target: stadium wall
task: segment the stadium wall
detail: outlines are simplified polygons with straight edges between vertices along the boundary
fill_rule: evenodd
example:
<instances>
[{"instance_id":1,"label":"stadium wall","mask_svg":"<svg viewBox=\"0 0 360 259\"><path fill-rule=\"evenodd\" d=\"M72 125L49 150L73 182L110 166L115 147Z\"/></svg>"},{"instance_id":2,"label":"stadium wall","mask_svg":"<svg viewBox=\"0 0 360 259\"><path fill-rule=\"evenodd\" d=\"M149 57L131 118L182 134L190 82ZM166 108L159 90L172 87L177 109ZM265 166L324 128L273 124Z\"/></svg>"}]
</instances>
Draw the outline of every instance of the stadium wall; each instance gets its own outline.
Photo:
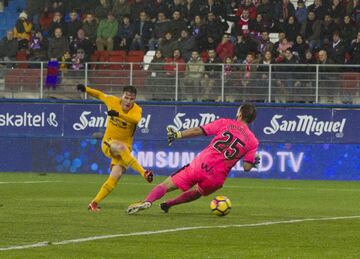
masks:
<instances>
[{"instance_id":1,"label":"stadium wall","mask_svg":"<svg viewBox=\"0 0 360 259\"><path fill-rule=\"evenodd\" d=\"M259 168L248 173L243 172L240 162L231 172L230 177L276 178L289 179L359 180L360 180L360 106L289 105L258 105L258 116L252 128L261 142L259 152L262 158ZM108 172L109 160L101 154L100 140L92 137L95 132L104 132L106 123L106 107L98 102L78 102L5 100L0 103L0 172L27 172L92 173L104 174ZM229 104L217 105L213 103L200 104L186 103L182 104L145 102L141 104L143 108L143 117L138 126L133 147L134 154L145 167L151 168L158 174L167 175L187 163L210 142L210 138L204 137L193 139L180 140L168 147L166 139L165 128L170 125L176 129L184 129L205 124L221 117L234 117L238 106Z\"/></svg>"}]
</instances>

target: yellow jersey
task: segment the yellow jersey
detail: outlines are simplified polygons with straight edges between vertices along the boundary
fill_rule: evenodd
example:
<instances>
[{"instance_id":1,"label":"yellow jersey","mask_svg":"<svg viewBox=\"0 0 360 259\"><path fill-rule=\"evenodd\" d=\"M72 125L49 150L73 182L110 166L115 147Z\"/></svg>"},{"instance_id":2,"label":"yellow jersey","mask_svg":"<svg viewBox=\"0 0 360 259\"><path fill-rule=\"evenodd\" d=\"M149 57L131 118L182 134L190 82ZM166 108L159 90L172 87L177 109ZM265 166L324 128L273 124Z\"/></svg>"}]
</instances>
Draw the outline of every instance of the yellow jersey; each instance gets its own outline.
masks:
<instances>
[{"instance_id":1,"label":"yellow jersey","mask_svg":"<svg viewBox=\"0 0 360 259\"><path fill-rule=\"evenodd\" d=\"M135 102L133 106L128 112L124 112L121 106L122 99L111 95L107 95L102 92L98 90L93 89L89 87L86 87L86 92L90 95L102 101L106 105L108 110L114 110L119 113L119 117L110 117L107 124L105 133L103 137L103 141L106 140L111 139L120 141L126 145L131 150L133 140L133 136L136 129L137 125L141 118L142 114L142 108L138 105Z\"/></svg>"}]
</instances>

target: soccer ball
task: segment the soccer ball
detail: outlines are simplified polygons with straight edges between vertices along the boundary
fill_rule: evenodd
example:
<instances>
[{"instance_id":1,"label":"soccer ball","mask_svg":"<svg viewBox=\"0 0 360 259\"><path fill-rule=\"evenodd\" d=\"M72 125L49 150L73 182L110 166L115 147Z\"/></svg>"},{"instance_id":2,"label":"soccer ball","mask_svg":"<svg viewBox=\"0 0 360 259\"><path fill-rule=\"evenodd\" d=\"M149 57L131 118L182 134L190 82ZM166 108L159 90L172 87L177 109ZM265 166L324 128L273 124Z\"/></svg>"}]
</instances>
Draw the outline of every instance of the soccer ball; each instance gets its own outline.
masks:
<instances>
[{"instance_id":1,"label":"soccer ball","mask_svg":"<svg viewBox=\"0 0 360 259\"><path fill-rule=\"evenodd\" d=\"M213 215L221 216L225 216L226 215L230 212L231 208L231 201L225 196L220 196L217 196L211 201L210 206L211 210Z\"/></svg>"}]
</instances>

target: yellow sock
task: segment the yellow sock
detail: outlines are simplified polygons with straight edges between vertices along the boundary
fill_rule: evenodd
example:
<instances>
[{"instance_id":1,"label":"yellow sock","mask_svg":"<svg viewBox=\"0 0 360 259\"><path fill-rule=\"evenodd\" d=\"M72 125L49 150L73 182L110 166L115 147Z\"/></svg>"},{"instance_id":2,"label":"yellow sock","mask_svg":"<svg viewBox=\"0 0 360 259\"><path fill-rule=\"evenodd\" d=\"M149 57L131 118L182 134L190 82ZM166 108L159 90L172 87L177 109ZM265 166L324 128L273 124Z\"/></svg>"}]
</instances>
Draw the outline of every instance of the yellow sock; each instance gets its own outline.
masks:
<instances>
[{"instance_id":1,"label":"yellow sock","mask_svg":"<svg viewBox=\"0 0 360 259\"><path fill-rule=\"evenodd\" d=\"M139 164L137 160L133 157L128 149L127 149L120 152L120 155L122 159L125 163L126 165L130 167L144 177L145 172L146 170Z\"/></svg>"},{"instance_id":2,"label":"yellow sock","mask_svg":"<svg viewBox=\"0 0 360 259\"><path fill-rule=\"evenodd\" d=\"M116 187L118 180L113 177L112 178L111 174L102 186L93 201L94 201L97 203L101 202L108 194L112 192L112 190Z\"/></svg>"}]
</instances>

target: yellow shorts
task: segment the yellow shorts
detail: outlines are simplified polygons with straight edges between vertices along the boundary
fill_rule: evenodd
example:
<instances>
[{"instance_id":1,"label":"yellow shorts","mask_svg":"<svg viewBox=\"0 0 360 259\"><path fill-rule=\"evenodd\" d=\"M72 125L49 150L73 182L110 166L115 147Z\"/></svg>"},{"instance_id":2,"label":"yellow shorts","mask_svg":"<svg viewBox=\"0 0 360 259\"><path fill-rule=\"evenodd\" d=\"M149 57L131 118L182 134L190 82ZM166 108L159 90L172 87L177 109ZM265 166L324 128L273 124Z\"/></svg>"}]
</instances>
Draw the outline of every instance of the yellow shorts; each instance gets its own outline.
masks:
<instances>
[{"instance_id":1,"label":"yellow shorts","mask_svg":"<svg viewBox=\"0 0 360 259\"><path fill-rule=\"evenodd\" d=\"M127 167L122 159L121 156L113 156L111 153L111 148L110 150L111 145L114 140L110 138L109 139L103 140L102 145L102 151L105 156L111 159L111 165L120 165L124 167L124 168L128 168Z\"/></svg>"}]
</instances>

